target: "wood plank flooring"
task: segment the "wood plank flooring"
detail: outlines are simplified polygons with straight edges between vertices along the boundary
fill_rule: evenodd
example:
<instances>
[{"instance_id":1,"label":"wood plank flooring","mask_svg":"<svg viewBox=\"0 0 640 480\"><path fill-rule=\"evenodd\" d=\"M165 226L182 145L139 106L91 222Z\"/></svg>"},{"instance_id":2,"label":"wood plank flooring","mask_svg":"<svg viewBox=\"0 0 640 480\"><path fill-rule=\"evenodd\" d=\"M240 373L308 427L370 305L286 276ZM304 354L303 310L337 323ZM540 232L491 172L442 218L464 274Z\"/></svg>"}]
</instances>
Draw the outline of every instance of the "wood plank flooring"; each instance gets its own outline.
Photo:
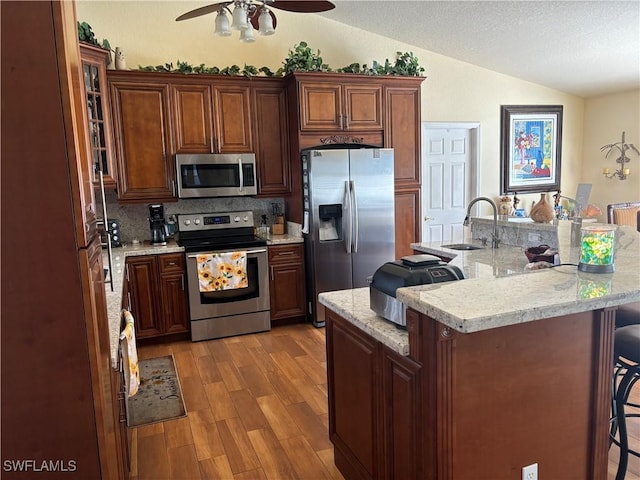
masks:
<instances>
[{"instance_id":1,"label":"wood plank flooring","mask_svg":"<svg viewBox=\"0 0 640 480\"><path fill-rule=\"evenodd\" d=\"M325 331L305 323L275 328L269 332L194 343L187 341L139 347L139 359L174 354L188 417L135 428L132 433L132 462L130 479L135 480L186 479L271 479L344 479L334 465L332 445L328 437L328 417L325 342Z\"/></svg>"},{"instance_id":2,"label":"wood plank flooring","mask_svg":"<svg viewBox=\"0 0 640 480\"><path fill-rule=\"evenodd\" d=\"M325 344L325 330L313 328L309 323L274 328L269 332L201 342L186 341L139 347L139 355L141 359L173 354L175 360L188 413L187 417L132 429L130 480L175 480L222 479L227 480L344 479L334 465L332 445L328 438L328 419ZM626 480L640 480L640 459L631 456ZM614 480L618 462L618 449L613 445L609 455L609 480ZM636 418L630 429L633 446L640 451L640 419ZM640 403L640 382L633 393L636 403Z\"/></svg>"}]
</instances>

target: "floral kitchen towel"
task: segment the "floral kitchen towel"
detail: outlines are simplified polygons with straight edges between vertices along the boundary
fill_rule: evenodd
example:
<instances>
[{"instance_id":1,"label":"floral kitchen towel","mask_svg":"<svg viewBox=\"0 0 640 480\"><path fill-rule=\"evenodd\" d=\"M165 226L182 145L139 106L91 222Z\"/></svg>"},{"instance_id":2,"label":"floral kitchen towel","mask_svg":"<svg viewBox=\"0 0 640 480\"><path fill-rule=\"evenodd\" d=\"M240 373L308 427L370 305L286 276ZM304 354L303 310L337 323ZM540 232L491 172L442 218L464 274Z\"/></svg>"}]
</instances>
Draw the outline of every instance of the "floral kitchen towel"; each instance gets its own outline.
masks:
<instances>
[{"instance_id":1,"label":"floral kitchen towel","mask_svg":"<svg viewBox=\"0 0 640 480\"><path fill-rule=\"evenodd\" d=\"M199 288L200 292L208 292L232 289L247 288L248 284L246 268L247 260L245 251L232 252L198 255L196 259L197 263L199 282Z\"/></svg>"},{"instance_id":2,"label":"floral kitchen towel","mask_svg":"<svg viewBox=\"0 0 640 480\"><path fill-rule=\"evenodd\" d=\"M122 310L122 315L125 321L125 326L120 335L121 352L126 385L126 390L129 397L133 396L137 393L140 383L140 378L137 352L135 336L134 319L131 313L127 310Z\"/></svg>"}]
</instances>

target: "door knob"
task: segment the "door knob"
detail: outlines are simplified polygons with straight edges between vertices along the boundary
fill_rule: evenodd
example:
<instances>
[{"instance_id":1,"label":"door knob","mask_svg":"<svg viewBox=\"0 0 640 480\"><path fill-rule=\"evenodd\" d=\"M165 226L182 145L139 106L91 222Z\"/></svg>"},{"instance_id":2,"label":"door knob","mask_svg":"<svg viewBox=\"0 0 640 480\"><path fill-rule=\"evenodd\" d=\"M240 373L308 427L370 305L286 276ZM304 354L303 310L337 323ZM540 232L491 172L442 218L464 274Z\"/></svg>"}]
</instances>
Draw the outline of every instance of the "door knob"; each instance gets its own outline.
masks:
<instances>
[{"instance_id":1,"label":"door knob","mask_svg":"<svg viewBox=\"0 0 640 480\"><path fill-rule=\"evenodd\" d=\"M424 221L435 220L435 218L432 218L428 216L424 216Z\"/></svg>"}]
</instances>

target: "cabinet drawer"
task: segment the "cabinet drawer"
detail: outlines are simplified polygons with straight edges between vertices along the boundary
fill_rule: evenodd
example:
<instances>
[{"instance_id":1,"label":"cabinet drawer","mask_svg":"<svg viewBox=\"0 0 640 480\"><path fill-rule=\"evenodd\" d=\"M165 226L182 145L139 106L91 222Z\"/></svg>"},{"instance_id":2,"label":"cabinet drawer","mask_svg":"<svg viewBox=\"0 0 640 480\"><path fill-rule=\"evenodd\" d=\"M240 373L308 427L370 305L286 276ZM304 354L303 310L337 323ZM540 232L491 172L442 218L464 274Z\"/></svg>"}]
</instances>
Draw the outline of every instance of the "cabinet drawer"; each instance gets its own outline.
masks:
<instances>
[{"instance_id":1,"label":"cabinet drawer","mask_svg":"<svg viewBox=\"0 0 640 480\"><path fill-rule=\"evenodd\" d=\"M268 249L269 264L284 263L301 263L303 259L303 248L302 244L289 244L285 245L271 246Z\"/></svg>"},{"instance_id":2,"label":"cabinet drawer","mask_svg":"<svg viewBox=\"0 0 640 480\"><path fill-rule=\"evenodd\" d=\"M180 253L181 254L166 254L158 256L159 260L159 265L160 273L176 272L180 272L184 271L184 255Z\"/></svg>"}]
</instances>

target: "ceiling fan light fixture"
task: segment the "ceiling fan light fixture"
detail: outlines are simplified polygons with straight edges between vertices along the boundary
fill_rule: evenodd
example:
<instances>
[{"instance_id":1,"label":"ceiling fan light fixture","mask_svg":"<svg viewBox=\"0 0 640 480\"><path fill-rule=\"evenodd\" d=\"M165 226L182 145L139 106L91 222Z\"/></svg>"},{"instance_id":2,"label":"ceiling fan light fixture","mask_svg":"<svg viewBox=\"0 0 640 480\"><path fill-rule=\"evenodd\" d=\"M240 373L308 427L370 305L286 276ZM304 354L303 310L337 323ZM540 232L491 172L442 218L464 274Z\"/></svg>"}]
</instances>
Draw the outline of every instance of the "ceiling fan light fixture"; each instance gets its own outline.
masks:
<instances>
[{"instance_id":1,"label":"ceiling fan light fixture","mask_svg":"<svg viewBox=\"0 0 640 480\"><path fill-rule=\"evenodd\" d=\"M229 23L229 20L225 13L224 9L219 9L215 21L215 27L214 34L218 36L230 36L231 34Z\"/></svg>"},{"instance_id":2,"label":"ceiling fan light fixture","mask_svg":"<svg viewBox=\"0 0 640 480\"><path fill-rule=\"evenodd\" d=\"M238 30L242 30L247 29L249 25L246 5L243 1L236 1L234 10L232 14L232 21L231 28Z\"/></svg>"},{"instance_id":3,"label":"ceiling fan light fixture","mask_svg":"<svg viewBox=\"0 0 640 480\"><path fill-rule=\"evenodd\" d=\"M269 35L273 35L275 33L275 29L273 24L273 20L269 10L265 5L261 10L258 20L259 26L259 30L260 34L265 36Z\"/></svg>"},{"instance_id":4,"label":"ceiling fan light fixture","mask_svg":"<svg viewBox=\"0 0 640 480\"><path fill-rule=\"evenodd\" d=\"M251 43L255 41L254 33L254 29L250 23L248 23L248 27L240 31L240 41L242 41L246 43Z\"/></svg>"}]
</instances>

